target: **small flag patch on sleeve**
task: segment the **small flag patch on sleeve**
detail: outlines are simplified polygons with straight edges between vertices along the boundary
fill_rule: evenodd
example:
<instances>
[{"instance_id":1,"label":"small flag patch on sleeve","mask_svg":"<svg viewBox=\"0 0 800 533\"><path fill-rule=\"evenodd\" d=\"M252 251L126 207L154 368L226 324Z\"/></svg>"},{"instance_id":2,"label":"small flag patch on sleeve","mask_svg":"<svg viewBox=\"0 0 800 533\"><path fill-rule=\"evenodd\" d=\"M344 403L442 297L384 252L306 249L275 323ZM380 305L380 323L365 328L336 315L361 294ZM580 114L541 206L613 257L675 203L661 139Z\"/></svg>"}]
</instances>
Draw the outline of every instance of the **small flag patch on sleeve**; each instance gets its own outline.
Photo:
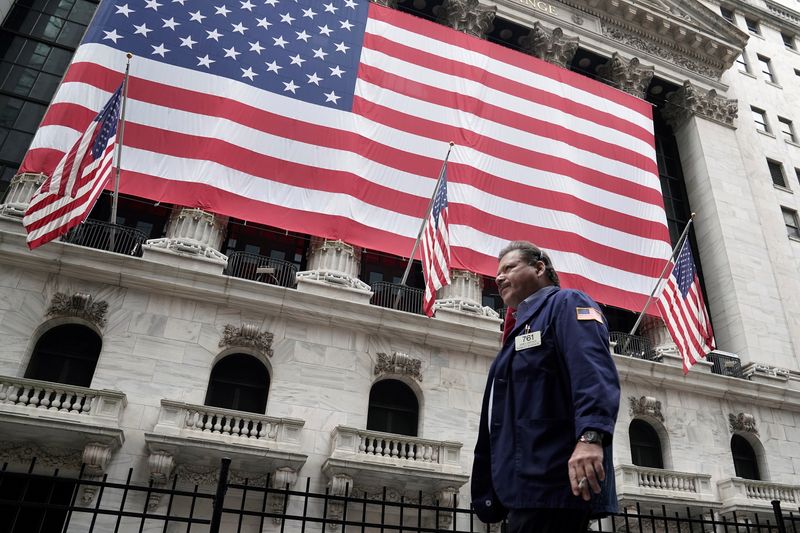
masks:
<instances>
[{"instance_id":1,"label":"small flag patch on sleeve","mask_svg":"<svg viewBox=\"0 0 800 533\"><path fill-rule=\"evenodd\" d=\"M604 322L602 314L599 310L591 307L576 307L576 315L578 320L594 320L602 324Z\"/></svg>"}]
</instances>

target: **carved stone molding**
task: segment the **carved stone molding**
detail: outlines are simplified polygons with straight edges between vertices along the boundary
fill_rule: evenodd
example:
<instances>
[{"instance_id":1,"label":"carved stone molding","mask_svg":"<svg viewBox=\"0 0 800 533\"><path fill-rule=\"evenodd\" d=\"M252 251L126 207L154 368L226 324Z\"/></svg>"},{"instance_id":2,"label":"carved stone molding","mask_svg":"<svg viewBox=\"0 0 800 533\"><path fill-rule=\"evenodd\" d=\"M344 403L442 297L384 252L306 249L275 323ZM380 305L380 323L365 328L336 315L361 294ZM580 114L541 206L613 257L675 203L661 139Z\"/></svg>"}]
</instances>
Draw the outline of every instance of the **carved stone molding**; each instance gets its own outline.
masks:
<instances>
[{"instance_id":1,"label":"carved stone molding","mask_svg":"<svg viewBox=\"0 0 800 533\"><path fill-rule=\"evenodd\" d=\"M486 35L490 29L497 10L495 5L490 6L482 4L477 0L445 0L441 6L440 18L441 22L454 29L461 32L481 39L485 39Z\"/></svg>"},{"instance_id":2,"label":"carved stone molding","mask_svg":"<svg viewBox=\"0 0 800 533\"><path fill-rule=\"evenodd\" d=\"M641 65L638 58L633 58L629 60L625 60L615 51L609 60L598 68L597 73L603 81L616 88L642 99L646 96L646 91L653 76L655 71L654 66L645 66Z\"/></svg>"},{"instance_id":3,"label":"carved stone molding","mask_svg":"<svg viewBox=\"0 0 800 533\"><path fill-rule=\"evenodd\" d=\"M275 489L280 489L287 490L294 486L297 480L297 471L290 467L282 467L275 470L271 478L271 487ZM268 496L269 504L274 514L285 514L285 510L288 506L288 494L273 493ZM282 519L276 516L272 519L275 524L280 524Z\"/></svg>"},{"instance_id":4,"label":"carved stone molding","mask_svg":"<svg viewBox=\"0 0 800 533\"><path fill-rule=\"evenodd\" d=\"M668 97L662 115L669 124L675 129L682 125L694 115L698 115L728 127L732 127L738 113L738 101L734 99L728 99L718 95L715 90L704 91L695 87L687 79L682 87Z\"/></svg>"},{"instance_id":5,"label":"carved stone molding","mask_svg":"<svg viewBox=\"0 0 800 533\"><path fill-rule=\"evenodd\" d=\"M792 372L788 369L777 367L770 365L761 363L751 362L745 366L742 370L744 376L751 380L755 377L761 377L783 381L790 379Z\"/></svg>"},{"instance_id":6,"label":"carved stone molding","mask_svg":"<svg viewBox=\"0 0 800 533\"><path fill-rule=\"evenodd\" d=\"M395 9L397 8L397 0L369 0L378 5Z\"/></svg>"},{"instance_id":7,"label":"carved stone molding","mask_svg":"<svg viewBox=\"0 0 800 533\"><path fill-rule=\"evenodd\" d=\"M234 346L240 346L254 348L267 357L272 357L273 351L271 347L274 336L271 332L261 331L257 324L249 323L244 323L241 327L237 327L231 324L225 324L222 337L218 345L219 347Z\"/></svg>"},{"instance_id":8,"label":"carved stone molding","mask_svg":"<svg viewBox=\"0 0 800 533\"><path fill-rule=\"evenodd\" d=\"M601 27L603 35L646 54L661 58L670 63L706 77L714 79L719 79L726 67L722 62L717 62L712 66L707 63L693 59L683 51L676 50L670 47L664 46L654 41L610 23L602 22Z\"/></svg>"},{"instance_id":9,"label":"carved stone molding","mask_svg":"<svg viewBox=\"0 0 800 533\"><path fill-rule=\"evenodd\" d=\"M454 508L457 502L456 498L459 492L457 488L453 487L446 487L436 492L434 497L439 507ZM450 529L453 523L453 513L451 512L442 511L437 513L439 526L445 529Z\"/></svg>"},{"instance_id":10,"label":"carved stone molding","mask_svg":"<svg viewBox=\"0 0 800 533\"><path fill-rule=\"evenodd\" d=\"M661 402L652 397L644 396L637 398L633 396L629 397L630 407L630 414L632 418L638 416L650 416L664 423L664 418L661 407Z\"/></svg>"},{"instance_id":11,"label":"carved stone molding","mask_svg":"<svg viewBox=\"0 0 800 533\"><path fill-rule=\"evenodd\" d=\"M219 263L227 263L228 258L219 251L223 242L224 234L229 218L199 209L182 207L178 206L173 209L167 227L166 237L148 240L145 246L151 249L159 249L179 254L206 258Z\"/></svg>"},{"instance_id":12,"label":"carved stone molding","mask_svg":"<svg viewBox=\"0 0 800 533\"><path fill-rule=\"evenodd\" d=\"M86 479L96 481L101 479L110 460L111 456L111 447L105 444L97 443L88 443L85 447L82 454L82 461L84 465L84 474ZM98 487L91 485L83 485L81 496L81 500L84 505L90 504L93 500L98 491Z\"/></svg>"},{"instance_id":13,"label":"carved stone molding","mask_svg":"<svg viewBox=\"0 0 800 533\"><path fill-rule=\"evenodd\" d=\"M69 469L77 470L81 467L83 453L79 450L47 447L42 447L36 444L27 442L23 443L18 442L0 441L0 462L14 464L21 464L26 465L36 458L36 464L42 466L50 468Z\"/></svg>"},{"instance_id":14,"label":"carved stone molding","mask_svg":"<svg viewBox=\"0 0 800 533\"><path fill-rule=\"evenodd\" d=\"M329 482L329 488L331 496L337 496L344 497L354 493L353 482L353 478L345 474L334 474ZM335 520L341 520L343 516L344 505L342 501L334 500L329 502L328 507L328 518ZM334 523L329 526L335 531L339 529L339 524Z\"/></svg>"},{"instance_id":15,"label":"carved stone molding","mask_svg":"<svg viewBox=\"0 0 800 533\"><path fill-rule=\"evenodd\" d=\"M339 240L330 240L318 237L312 237L310 244L308 256L308 270L296 273L298 281L303 280L322 281L330 284L367 291L371 290L369 285L358 279L360 271L362 249Z\"/></svg>"},{"instance_id":16,"label":"carved stone molding","mask_svg":"<svg viewBox=\"0 0 800 533\"><path fill-rule=\"evenodd\" d=\"M151 453L148 458L148 465L150 473L150 478L155 488L164 488L168 482L172 477L175 467L175 463L173 455L167 452L159 451ZM158 493L150 493L147 506L150 512L155 511L161 500L162 494Z\"/></svg>"},{"instance_id":17,"label":"carved stone molding","mask_svg":"<svg viewBox=\"0 0 800 533\"><path fill-rule=\"evenodd\" d=\"M70 296L65 293L57 292L53 297L46 313L47 316L55 317L64 316L78 317L86 320L94 324L99 328L103 328L106 324L106 314L108 307L108 303L102 300L94 301L91 294L78 292Z\"/></svg>"},{"instance_id":18,"label":"carved stone molding","mask_svg":"<svg viewBox=\"0 0 800 533\"><path fill-rule=\"evenodd\" d=\"M422 382L421 366L422 362L421 360L400 352L394 352L391 354L381 353L377 353L377 362L374 368L374 375L395 374L410 376L418 381Z\"/></svg>"},{"instance_id":19,"label":"carved stone molding","mask_svg":"<svg viewBox=\"0 0 800 533\"><path fill-rule=\"evenodd\" d=\"M0 215L3 215L17 218L21 220L30 203L30 201L36 191L48 177L44 174L40 173L22 173L14 176L11 181L4 201L0 206Z\"/></svg>"},{"instance_id":20,"label":"carved stone molding","mask_svg":"<svg viewBox=\"0 0 800 533\"><path fill-rule=\"evenodd\" d=\"M565 36L562 29L557 27L552 30L545 29L538 21L533 24L533 26L529 33L521 39L520 44L523 51L533 56L558 66L564 68L571 62L577 49L579 42L579 37L569 37Z\"/></svg>"},{"instance_id":21,"label":"carved stone molding","mask_svg":"<svg viewBox=\"0 0 800 533\"><path fill-rule=\"evenodd\" d=\"M175 467L174 474L180 481L193 485L197 485L207 487L216 485L219 479L219 467L188 464L179 464ZM251 486L264 487L271 476L269 473L256 473L251 470L247 471L237 470L229 470L229 482L240 484L246 482Z\"/></svg>"},{"instance_id":22,"label":"carved stone molding","mask_svg":"<svg viewBox=\"0 0 800 533\"><path fill-rule=\"evenodd\" d=\"M731 433L738 431L743 432L751 433L757 436L759 435L756 425L755 419L752 414L740 412L737 415L729 414L729 424Z\"/></svg>"}]
</instances>

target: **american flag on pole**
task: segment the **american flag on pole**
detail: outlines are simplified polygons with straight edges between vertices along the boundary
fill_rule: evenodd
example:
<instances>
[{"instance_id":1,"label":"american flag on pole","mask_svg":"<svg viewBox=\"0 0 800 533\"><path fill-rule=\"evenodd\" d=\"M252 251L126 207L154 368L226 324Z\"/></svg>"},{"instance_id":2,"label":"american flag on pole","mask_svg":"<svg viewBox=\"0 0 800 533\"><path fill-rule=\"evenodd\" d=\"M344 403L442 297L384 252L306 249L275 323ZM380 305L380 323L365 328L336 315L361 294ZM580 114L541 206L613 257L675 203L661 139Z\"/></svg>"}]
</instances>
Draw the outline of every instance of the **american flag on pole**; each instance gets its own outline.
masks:
<instances>
[{"instance_id":1,"label":"american flag on pole","mask_svg":"<svg viewBox=\"0 0 800 533\"><path fill-rule=\"evenodd\" d=\"M31 250L62 235L86 219L112 174L117 129L120 117L122 85L120 85L82 134L60 160L51 174L34 194L23 218L23 224L27 232L27 244Z\"/></svg>"},{"instance_id":2,"label":"american flag on pole","mask_svg":"<svg viewBox=\"0 0 800 533\"><path fill-rule=\"evenodd\" d=\"M700 359L715 348L715 341L697 275L689 242L685 239L675 265L665 283L660 296L656 303L669 332L683 359L684 374Z\"/></svg>"},{"instance_id":3,"label":"american flag on pole","mask_svg":"<svg viewBox=\"0 0 800 533\"><path fill-rule=\"evenodd\" d=\"M448 221L447 176L447 163L445 162L442 168L439 183L434 195L430 214L425 224L421 241L422 249L422 264L425 281L425 290L423 300L423 309L427 316L433 316L433 308L436 297L436 291L450 283L450 251Z\"/></svg>"},{"instance_id":4,"label":"american flag on pole","mask_svg":"<svg viewBox=\"0 0 800 533\"><path fill-rule=\"evenodd\" d=\"M641 309L671 250L657 167L650 104L593 80L532 57L365 0L218 0L105 0L101 4L23 164L22 171L50 173L118 83L129 51L138 57L130 72L120 192L162 202L189 206L403 256L411 249L433 192L435 176L450 140L460 147L447 166L451 267L494 276L498 251L512 239L532 240L550 252L564 285L586 291L600 302L634 310Z\"/></svg>"}]
</instances>

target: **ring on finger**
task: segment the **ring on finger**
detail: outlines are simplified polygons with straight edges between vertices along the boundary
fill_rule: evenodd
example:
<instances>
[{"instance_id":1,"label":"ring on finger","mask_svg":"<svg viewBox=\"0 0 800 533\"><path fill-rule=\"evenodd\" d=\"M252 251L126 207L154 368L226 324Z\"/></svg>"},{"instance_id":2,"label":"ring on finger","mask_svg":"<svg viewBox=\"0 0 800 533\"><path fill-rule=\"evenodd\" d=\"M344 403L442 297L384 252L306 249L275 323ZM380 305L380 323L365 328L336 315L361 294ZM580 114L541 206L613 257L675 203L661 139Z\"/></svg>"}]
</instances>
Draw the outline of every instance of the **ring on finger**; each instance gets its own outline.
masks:
<instances>
[{"instance_id":1,"label":"ring on finger","mask_svg":"<svg viewBox=\"0 0 800 533\"><path fill-rule=\"evenodd\" d=\"M581 478L578 483L578 488L579 490L583 489L583 488L587 481L587 476L586 478L585 476Z\"/></svg>"}]
</instances>

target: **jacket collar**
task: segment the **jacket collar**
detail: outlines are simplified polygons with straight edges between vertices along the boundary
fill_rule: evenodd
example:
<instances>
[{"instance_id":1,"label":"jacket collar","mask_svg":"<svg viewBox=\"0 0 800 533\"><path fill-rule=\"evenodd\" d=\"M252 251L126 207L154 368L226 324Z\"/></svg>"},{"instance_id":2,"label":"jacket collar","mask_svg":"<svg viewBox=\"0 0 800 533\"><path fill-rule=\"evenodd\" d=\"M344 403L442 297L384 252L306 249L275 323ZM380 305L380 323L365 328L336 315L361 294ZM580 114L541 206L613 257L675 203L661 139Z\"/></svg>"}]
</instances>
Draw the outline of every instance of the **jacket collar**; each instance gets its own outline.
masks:
<instances>
[{"instance_id":1,"label":"jacket collar","mask_svg":"<svg viewBox=\"0 0 800 533\"><path fill-rule=\"evenodd\" d=\"M551 285L539 290L531 295L522 302L517 309L514 329L508 338L515 336L517 330L521 328L533 315L537 313L547 300L554 294L560 290L559 286Z\"/></svg>"}]
</instances>

